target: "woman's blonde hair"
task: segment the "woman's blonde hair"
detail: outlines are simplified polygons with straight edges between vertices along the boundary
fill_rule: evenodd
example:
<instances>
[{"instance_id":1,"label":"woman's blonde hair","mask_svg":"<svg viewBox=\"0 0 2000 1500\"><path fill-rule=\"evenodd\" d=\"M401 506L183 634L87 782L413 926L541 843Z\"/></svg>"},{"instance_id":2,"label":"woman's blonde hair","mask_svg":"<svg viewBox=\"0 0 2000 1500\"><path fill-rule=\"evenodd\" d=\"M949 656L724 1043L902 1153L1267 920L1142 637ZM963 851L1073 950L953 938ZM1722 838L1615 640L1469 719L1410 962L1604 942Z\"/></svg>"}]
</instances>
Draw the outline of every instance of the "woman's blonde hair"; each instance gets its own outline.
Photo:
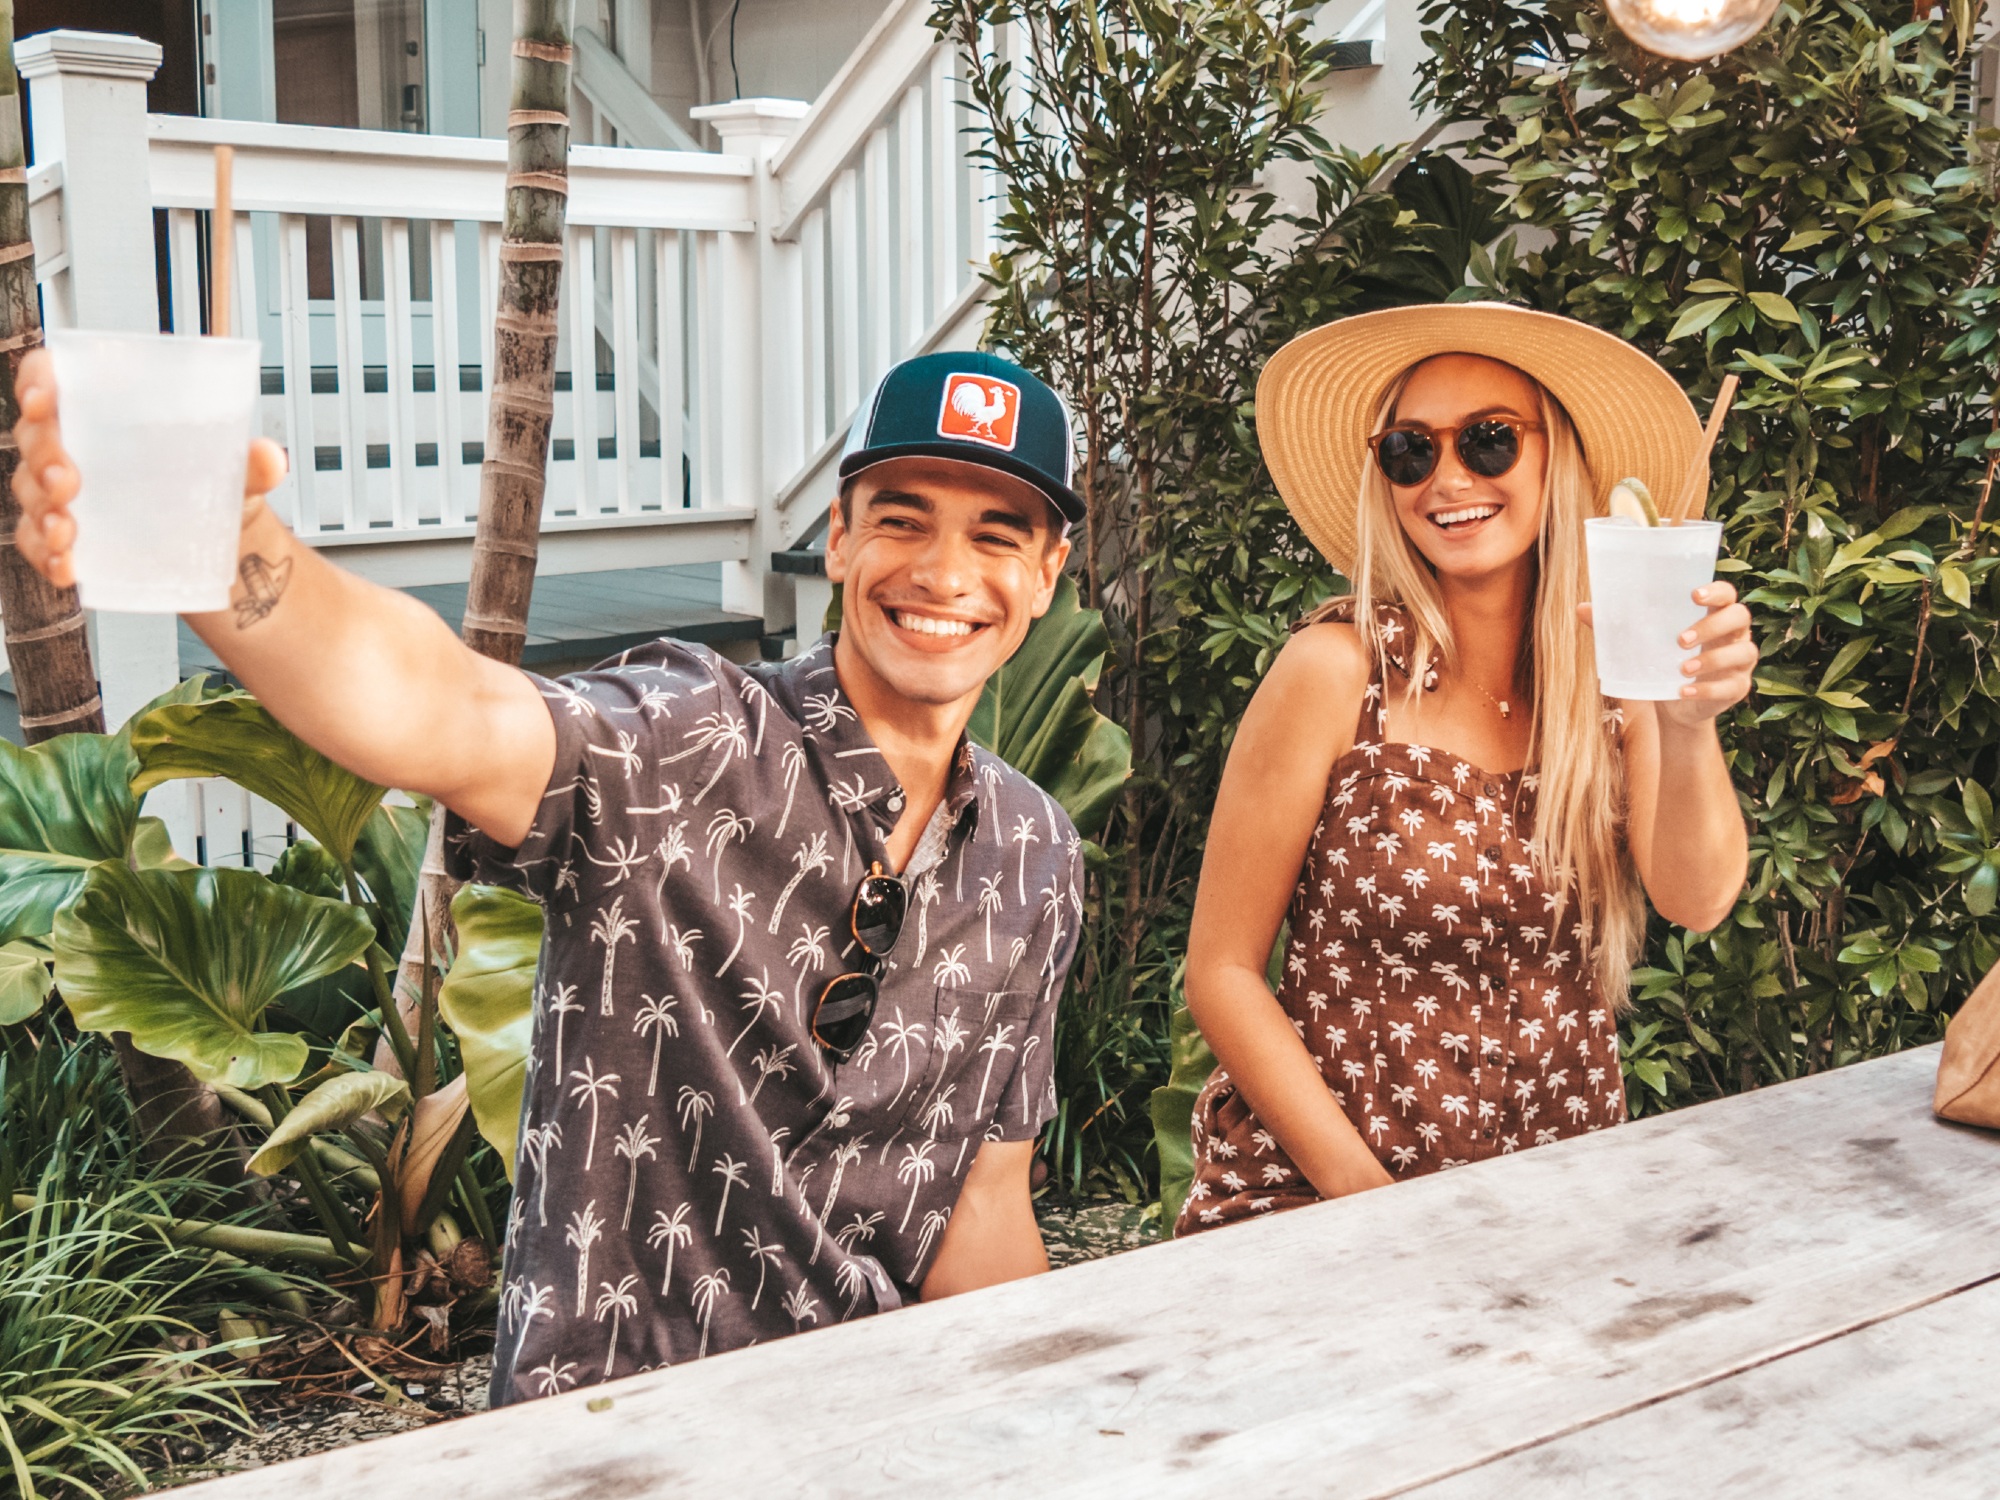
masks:
<instances>
[{"instance_id":1,"label":"woman's blonde hair","mask_svg":"<svg viewBox=\"0 0 2000 1500\"><path fill-rule=\"evenodd\" d=\"M1600 992L1615 1010L1628 1003L1630 970L1643 936L1645 904L1621 827L1626 793L1617 730L1599 692L1592 640L1576 614L1587 593L1583 521L1592 514L1592 485L1575 429L1560 404L1537 382L1535 386L1547 452L1535 579L1525 637L1532 715L1527 785L1537 786L1531 847L1542 874L1559 898L1549 926L1552 944L1568 925L1581 953L1594 958ZM1365 458L1358 515L1355 620L1370 623L1378 601L1401 605L1410 618L1408 695L1414 700L1434 664L1449 672L1456 664L1457 652L1434 572L1401 525L1390 486L1374 462ZM1378 408L1374 432L1388 427L1415 365L1389 385ZM1372 627L1360 633L1378 666L1383 649Z\"/></svg>"}]
</instances>

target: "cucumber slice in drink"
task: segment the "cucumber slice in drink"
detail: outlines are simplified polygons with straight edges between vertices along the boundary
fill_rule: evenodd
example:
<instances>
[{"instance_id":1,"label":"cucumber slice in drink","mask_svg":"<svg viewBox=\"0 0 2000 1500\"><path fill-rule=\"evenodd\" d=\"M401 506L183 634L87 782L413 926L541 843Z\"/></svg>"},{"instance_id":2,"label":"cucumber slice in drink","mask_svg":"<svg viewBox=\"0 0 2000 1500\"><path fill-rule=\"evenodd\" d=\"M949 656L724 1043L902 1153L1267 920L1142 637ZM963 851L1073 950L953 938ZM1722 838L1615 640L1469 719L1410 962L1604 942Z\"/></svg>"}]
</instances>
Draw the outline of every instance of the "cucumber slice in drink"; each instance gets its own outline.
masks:
<instances>
[{"instance_id":1,"label":"cucumber slice in drink","mask_svg":"<svg viewBox=\"0 0 2000 1500\"><path fill-rule=\"evenodd\" d=\"M1661 524L1658 510L1646 485L1640 479L1627 477L1611 488L1608 503L1608 514L1613 517L1626 519L1638 524L1655 527Z\"/></svg>"}]
</instances>

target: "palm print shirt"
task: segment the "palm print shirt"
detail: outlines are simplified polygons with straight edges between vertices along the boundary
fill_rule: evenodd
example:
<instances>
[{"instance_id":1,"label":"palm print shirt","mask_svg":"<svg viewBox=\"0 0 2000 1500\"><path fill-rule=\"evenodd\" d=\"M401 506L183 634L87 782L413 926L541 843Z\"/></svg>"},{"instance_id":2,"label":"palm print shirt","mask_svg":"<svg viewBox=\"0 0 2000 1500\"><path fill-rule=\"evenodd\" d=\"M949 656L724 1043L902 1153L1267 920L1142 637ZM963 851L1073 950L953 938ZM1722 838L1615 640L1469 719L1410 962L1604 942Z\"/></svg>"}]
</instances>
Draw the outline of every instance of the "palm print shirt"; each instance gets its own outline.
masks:
<instances>
[{"instance_id":1,"label":"palm print shirt","mask_svg":"<svg viewBox=\"0 0 2000 1500\"><path fill-rule=\"evenodd\" d=\"M546 908L493 1379L495 1404L682 1361L901 1305L922 1282L980 1142L1032 1138L1053 1111L1053 1012L1080 928L1079 841L1065 814L1030 781L985 751L962 742L941 804L909 865L910 913L884 971L872 1028L850 1063L834 1068L809 1037L809 1009L829 977L863 965L848 928L853 889L899 819L905 794L838 685L829 637L789 662L738 668L704 648L663 639L576 676L538 683L557 725L556 769L530 834L512 851L458 825L448 841L455 874L520 889Z\"/></svg>"},{"instance_id":2,"label":"palm print shirt","mask_svg":"<svg viewBox=\"0 0 2000 1500\"><path fill-rule=\"evenodd\" d=\"M1618 1123L1626 1117L1616 1029L1595 981L1596 954L1575 915L1538 869L1532 847L1537 778L1533 772L1491 773L1436 749L1386 740L1388 673L1405 683L1406 618L1386 605L1378 616L1376 661L1352 749L1332 766L1326 799L1289 910L1290 935L1278 997L1341 1107L1377 1156L1399 1180ZM1197 1172L1175 1229L1180 1234L1317 1201L1316 1191L1218 1067L1197 1100L1192 1127ZM1314 617L1352 620L1352 600Z\"/></svg>"}]
</instances>

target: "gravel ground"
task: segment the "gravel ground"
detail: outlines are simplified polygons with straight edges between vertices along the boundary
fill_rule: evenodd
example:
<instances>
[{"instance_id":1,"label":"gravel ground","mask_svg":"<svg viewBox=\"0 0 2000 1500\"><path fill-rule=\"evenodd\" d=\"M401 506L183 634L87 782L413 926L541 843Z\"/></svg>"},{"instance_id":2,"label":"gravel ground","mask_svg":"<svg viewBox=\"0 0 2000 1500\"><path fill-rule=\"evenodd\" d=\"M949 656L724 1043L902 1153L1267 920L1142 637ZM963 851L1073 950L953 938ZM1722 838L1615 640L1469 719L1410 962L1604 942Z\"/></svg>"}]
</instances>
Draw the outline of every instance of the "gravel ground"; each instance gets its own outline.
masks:
<instances>
[{"instance_id":1,"label":"gravel ground","mask_svg":"<svg viewBox=\"0 0 2000 1500\"><path fill-rule=\"evenodd\" d=\"M232 1437L198 1466L173 1476L178 1483L262 1467L485 1410L492 1358L482 1354L422 1381L402 1382L403 1401L386 1405L377 1387L359 1378L343 1399L317 1401L302 1407L275 1405L252 1413L266 1424L256 1435ZM1139 1247L1159 1238L1158 1221L1143 1209L1117 1201L1043 1207L1037 1210L1052 1267L1059 1268Z\"/></svg>"}]
</instances>

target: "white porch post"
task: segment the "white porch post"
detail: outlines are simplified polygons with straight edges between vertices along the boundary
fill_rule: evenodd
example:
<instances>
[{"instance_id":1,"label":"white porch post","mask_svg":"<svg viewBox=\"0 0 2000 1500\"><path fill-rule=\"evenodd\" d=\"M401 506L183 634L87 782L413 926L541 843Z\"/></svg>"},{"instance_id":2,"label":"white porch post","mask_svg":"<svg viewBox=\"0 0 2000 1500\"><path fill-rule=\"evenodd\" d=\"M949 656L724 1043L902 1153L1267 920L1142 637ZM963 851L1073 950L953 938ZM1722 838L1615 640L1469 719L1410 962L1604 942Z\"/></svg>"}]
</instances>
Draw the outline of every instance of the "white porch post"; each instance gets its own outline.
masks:
<instances>
[{"instance_id":1,"label":"white porch post","mask_svg":"<svg viewBox=\"0 0 2000 1500\"><path fill-rule=\"evenodd\" d=\"M157 332L159 319L148 157L146 86L160 65L163 50L154 43L132 36L60 30L29 37L15 47L18 70L30 89L33 155L37 164L63 163L63 210L69 257L70 304L77 328ZM93 641L106 721L114 729L139 707L180 680L176 620L166 615L96 614Z\"/></svg>"},{"instance_id":2,"label":"white porch post","mask_svg":"<svg viewBox=\"0 0 2000 1500\"><path fill-rule=\"evenodd\" d=\"M772 490L778 478L791 472L790 454L773 450L796 430L801 373L779 354L781 330L797 328L800 282L797 246L776 243L771 233L782 217L768 162L810 107L803 101L758 98L695 108L690 115L715 127L724 153L746 156L753 162L757 228L753 237L723 236L725 301L732 322L722 341L721 390L711 394L731 416L721 456L723 504L755 506L748 561L723 563L722 607L763 618L768 632L791 624L791 595L769 571L769 552L782 543Z\"/></svg>"}]
</instances>

